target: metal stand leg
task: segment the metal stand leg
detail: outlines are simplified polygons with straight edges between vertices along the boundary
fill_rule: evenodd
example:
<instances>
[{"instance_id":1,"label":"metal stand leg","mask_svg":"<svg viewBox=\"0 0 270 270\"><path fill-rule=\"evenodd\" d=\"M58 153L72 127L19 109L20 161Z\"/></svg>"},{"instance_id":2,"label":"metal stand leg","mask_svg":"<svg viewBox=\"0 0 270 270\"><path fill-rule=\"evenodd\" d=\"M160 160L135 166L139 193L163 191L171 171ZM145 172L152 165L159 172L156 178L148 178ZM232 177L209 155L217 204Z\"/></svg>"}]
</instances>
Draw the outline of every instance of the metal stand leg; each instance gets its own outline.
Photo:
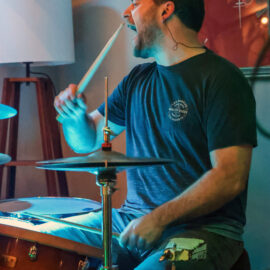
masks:
<instances>
[{"instance_id":1,"label":"metal stand leg","mask_svg":"<svg viewBox=\"0 0 270 270\"><path fill-rule=\"evenodd\" d=\"M112 212L111 197L114 191L115 180L116 178L115 174L111 174L106 176L107 175L103 176L98 175L97 180L97 184L100 186L102 199L103 222L102 230L103 234L103 241L104 259L103 268L101 269L108 270L118 269L112 266Z\"/></svg>"},{"instance_id":2,"label":"metal stand leg","mask_svg":"<svg viewBox=\"0 0 270 270\"><path fill-rule=\"evenodd\" d=\"M104 269L111 269L112 265L111 250L111 241L112 223L111 225L112 220L111 213L112 215L111 204L111 188L107 182L106 184L102 186L102 194L103 214L103 238L104 258Z\"/></svg>"}]
</instances>

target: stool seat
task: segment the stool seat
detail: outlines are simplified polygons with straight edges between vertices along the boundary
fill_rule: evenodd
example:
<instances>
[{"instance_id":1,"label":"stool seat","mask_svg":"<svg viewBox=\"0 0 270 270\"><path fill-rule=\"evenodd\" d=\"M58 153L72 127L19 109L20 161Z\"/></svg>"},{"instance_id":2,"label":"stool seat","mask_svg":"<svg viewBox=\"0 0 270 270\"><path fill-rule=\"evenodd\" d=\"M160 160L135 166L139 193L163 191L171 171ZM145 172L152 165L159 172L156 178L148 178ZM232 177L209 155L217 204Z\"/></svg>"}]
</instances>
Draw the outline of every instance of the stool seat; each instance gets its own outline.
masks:
<instances>
[{"instance_id":1,"label":"stool seat","mask_svg":"<svg viewBox=\"0 0 270 270\"><path fill-rule=\"evenodd\" d=\"M250 259L249 261L249 256L246 250L244 249L243 253L241 255L237 261L231 269L232 270L251 270Z\"/></svg>"}]
</instances>

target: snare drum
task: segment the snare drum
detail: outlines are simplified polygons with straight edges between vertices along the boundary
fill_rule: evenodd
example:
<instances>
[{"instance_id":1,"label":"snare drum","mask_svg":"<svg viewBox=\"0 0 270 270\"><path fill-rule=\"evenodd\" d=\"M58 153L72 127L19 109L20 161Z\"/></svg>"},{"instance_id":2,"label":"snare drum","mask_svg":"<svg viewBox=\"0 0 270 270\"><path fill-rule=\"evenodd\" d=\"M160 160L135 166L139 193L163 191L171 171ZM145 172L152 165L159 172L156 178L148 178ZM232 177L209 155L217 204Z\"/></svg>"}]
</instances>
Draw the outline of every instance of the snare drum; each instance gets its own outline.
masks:
<instances>
[{"instance_id":1,"label":"snare drum","mask_svg":"<svg viewBox=\"0 0 270 270\"><path fill-rule=\"evenodd\" d=\"M21 214L25 211L35 214L50 216L58 218L70 217L75 215L82 214L102 208L100 203L89 199L70 197L31 197L29 198L20 198L4 200L0 201L0 211L5 212L13 212L15 211L17 215Z\"/></svg>"},{"instance_id":2,"label":"snare drum","mask_svg":"<svg viewBox=\"0 0 270 270\"><path fill-rule=\"evenodd\" d=\"M100 249L66 239L34 231L31 231L31 227L27 226L27 229L23 228L22 224L18 227L5 224L7 222L0 219L0 270L7 270L15 269L22 270L88 270L97 269L98 265L101 263L103 251Z\"/></svg>"}]
</instances>

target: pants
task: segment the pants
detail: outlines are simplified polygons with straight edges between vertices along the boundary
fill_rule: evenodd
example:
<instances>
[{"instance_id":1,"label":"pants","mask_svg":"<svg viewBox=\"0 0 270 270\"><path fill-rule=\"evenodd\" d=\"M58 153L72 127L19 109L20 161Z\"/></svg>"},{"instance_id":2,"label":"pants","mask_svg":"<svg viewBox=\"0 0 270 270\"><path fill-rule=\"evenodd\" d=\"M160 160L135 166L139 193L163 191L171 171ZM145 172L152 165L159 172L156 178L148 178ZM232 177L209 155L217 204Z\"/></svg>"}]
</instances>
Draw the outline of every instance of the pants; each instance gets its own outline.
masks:
<instances>
[{"instance_id":1,"label":"pants","mask_svg":"<svg viewBox=\"0 0 270 270\"><path fill-rule=\"evenodd\" d=\"M113 239L112 246L113 262L118 265L120 270L152 270L150 269L161 270L170 269L171 262L165 261L160 263L158 259L162 256L164 249L171 238L194 238L204 240L207 244L207 255L206 259L175 262L174 269L181 270L230 270L233 265L237 260L243 251L243 243L238 241L221 236L201 229L183 230L175 227L167 230L156 247L151 250L140 253L136 250L133 252L119 246L117 239ZM79 242L92 246L102 248L102 237L99 235L79 230L60 224L50 222L44 224L35 226L37 231L49 234ZM112 232L121 233L131 220L138 217L136 215L124 213L116 209L112 209ZM91 227L101 228L102 220L102 212L93 212L88 214L67 218L66 220Z\"/></svg>"}]
</instances>

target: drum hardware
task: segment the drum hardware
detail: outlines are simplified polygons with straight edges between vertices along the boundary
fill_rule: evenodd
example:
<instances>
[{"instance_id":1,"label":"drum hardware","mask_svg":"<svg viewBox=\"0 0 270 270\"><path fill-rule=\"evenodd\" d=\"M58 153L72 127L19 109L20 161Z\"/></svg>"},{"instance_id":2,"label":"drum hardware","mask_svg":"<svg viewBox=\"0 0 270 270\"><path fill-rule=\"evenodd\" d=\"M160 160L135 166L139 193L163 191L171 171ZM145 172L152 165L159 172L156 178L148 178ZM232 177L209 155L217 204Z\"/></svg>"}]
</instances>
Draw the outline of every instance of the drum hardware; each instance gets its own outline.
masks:
<instances>
[{"instance_id":1,"label":"drum hardware","mask_svg":"<svg viewBox=\"0 0 270 270\"><path fill-rule=\"evenodd\" d=\"M16 257L3 254L1 254L0 261L0 266L2 266L10 268L14 268L16 265L17 259Z\"/></svg>"},{"instance_id":2,"label":"drum hardware","mask_svg":"<svg viewBox=\"0 0 270 270\"><path fill-rule=\"evenodd\" d=\"M38 254L38 250L36 244L34 244L34 245L30 247L29 252L28 254L31 261L36 261L37 259Z\"/></svg>"},{"instance_id":3,"label":"drum hardware","mask_svg":"<svg viewBox=\"0 0 270 270\"><path fill-rule=\"evenodd\" d=\"M17 110L7 105L1 104L0 105L0 120L5 119L7 119L12 117L16 115L17 114Z\"/></svg>"},{"instance_id":4,"label":"drum hardware","mask_svg":"<svg viewBox=\"0 0 270 270\"><path fill-rule=\"evenodd\" d=\"M89 269L90 265L90 263L87 257L86 256L84 261L82 260L80 260L78 264L78 269L76 270L85 270Z\"/></svg>"}]
</instances>

